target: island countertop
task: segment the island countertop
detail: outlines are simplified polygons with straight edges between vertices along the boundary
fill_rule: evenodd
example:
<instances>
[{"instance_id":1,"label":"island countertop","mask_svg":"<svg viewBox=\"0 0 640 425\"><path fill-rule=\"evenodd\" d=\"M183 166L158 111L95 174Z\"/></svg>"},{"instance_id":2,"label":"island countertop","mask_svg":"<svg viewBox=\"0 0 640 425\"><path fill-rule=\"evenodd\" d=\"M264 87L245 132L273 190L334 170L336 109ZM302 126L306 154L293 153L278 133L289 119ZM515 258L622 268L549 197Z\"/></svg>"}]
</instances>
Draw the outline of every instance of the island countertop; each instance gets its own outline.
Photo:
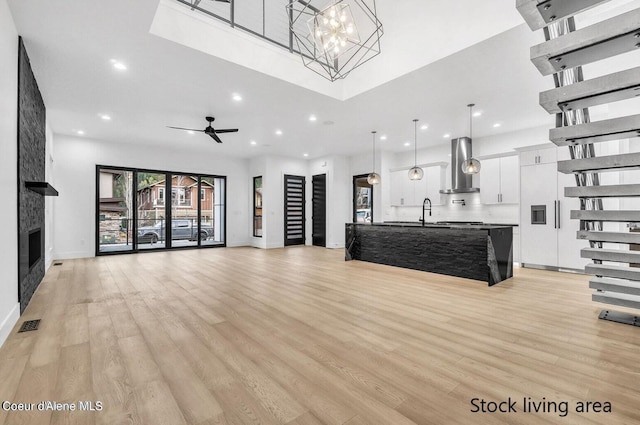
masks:
<instances>
[{"instance_id":1,"label":"island countertop","mask_svg":"<svg viewBox=\"0 0 640 425\"><path fill-rule=\"evenodd\" d=\"M419 222L382 222L380 223L354 223L362 226L376 226L399 227L410 227L433 228L458 229L479 230L487 230L501 228L514 227L519 225L515 224L500 224L482 223L484 224L442 223L428 222L423 225ZM350 224L355 224L353 223L347 223Z\"/></svg>"},{"instance_id":2,"label":"island countertop","mask_svg":"<svg viewBox=\"0 0 640 425\"><path fill-rule=\"evenodd\" d=\"M474 224L450 224L402 222L392 223L346 223L346 230L345 260L358 260L460 277L483 281L491 286L513 276L513 238L511 225Z\"/></svg>"}]
</instances>

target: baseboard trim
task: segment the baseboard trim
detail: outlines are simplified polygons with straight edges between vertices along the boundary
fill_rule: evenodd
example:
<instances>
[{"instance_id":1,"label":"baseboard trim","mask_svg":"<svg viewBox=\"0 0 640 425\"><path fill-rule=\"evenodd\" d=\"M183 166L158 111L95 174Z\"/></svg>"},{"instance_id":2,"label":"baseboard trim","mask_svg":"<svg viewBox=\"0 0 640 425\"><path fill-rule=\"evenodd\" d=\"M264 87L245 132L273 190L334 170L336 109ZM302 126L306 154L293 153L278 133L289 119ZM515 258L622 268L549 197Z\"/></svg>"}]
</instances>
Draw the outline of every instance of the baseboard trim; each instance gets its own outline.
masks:
<instances>
[{"instance_id":1,"label":"baseboard trim","mask_svg":"<svg viewBox=\"0 0 640 425\"><path fill-rule=\"evenodd\" d=\"M20 304L16 303L14 307L4 319L0 325L0 347L2 346L10 334L13 328L18 321L20 316Z\"/></svg>"}]
</instances>

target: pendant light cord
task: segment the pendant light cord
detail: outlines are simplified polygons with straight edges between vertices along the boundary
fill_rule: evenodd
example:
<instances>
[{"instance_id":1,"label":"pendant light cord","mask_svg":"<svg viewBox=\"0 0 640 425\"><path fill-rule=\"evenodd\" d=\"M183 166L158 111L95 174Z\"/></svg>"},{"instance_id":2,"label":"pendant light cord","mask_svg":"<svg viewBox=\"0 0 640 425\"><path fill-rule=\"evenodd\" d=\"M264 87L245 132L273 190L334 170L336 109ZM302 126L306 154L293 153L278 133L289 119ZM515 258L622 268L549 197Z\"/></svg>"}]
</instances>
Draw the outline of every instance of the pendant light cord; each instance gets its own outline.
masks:
<instances>
[{"instance_id":1,"label":"pendant light cord","mask_svg":"<svg viewBox=\"0 0 640 425\"><path fill-rule=\"evenodd\" d=\"M414 120L414 168L418 167L417 166L417 125L418 119L414 119L413 122Z\"/></svg>"},{"instance_id":2,"label":"pendant light cord","mask_svg":"<svg viewBox=\"0 0 640 425\"><path fill-rule=\"evenodd\" d=\"M372 131L373 139L373 172L375 175L375 137L376 131Z\"/></svg>"},{"instance_id":3,"label":"pendant light cord","mask_svg":"<svg viewBox=\"0 0 640 425\"><path fill-rule=\"evenodd\" d=\"M469 110L470 111L469 113L470 121L469 119L470 125L470 135L469 137L472 141L472 108L476 105L474 104L468 104Z\"/></svg>"}]
</instances>

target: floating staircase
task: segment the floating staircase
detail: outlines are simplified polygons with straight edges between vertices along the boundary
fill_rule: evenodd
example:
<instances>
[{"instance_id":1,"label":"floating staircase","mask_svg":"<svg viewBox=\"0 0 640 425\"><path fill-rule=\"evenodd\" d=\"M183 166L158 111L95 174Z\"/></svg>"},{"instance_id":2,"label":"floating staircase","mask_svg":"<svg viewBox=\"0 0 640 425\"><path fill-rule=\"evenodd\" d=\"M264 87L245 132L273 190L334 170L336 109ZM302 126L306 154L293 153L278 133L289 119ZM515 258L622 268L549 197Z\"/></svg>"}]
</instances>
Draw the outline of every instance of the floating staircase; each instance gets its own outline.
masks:
<instances>
[{"instance_id":1,"label":"floating staircase","mask_svg":"<svg viewBox=\"0 0 640 425\"><path fill-rule=\"evenodd\" d=\"M604 4L609 0L517 0L517 8L532 30L543 29L546 41L531 48L530 59L542 75L552 75L556 88L540 93L540 104L548 113L556 115L556 127L550 130L549 139L558 146L567 146L572 160L558 161L558 172L575 175L576 187L565 188L565 196L580 199L580 210L571 211L571 219L581 220L577 238L589 241L590 248L581 249L581 256L594 261L585 267L585 273L594 275L588 286L595 291L592 297L594 301L632 308L640 308L640 232L620 231L603 231L603 223L627 223L627 227L640 222L640 210L604 210L602 199L640 197L640 184L600 185L600 173L611 173L640 169L640 153L625 153L599 157L595 155L595 143L640 137L640 114L591 122L588 108L629 99L640 96L640 66L585 80L581 66L619 55L640 50L640 7L577 30L573 16ZM639 315L604 310L598 318L640 327Z\"/></svg>"}]
</instances>

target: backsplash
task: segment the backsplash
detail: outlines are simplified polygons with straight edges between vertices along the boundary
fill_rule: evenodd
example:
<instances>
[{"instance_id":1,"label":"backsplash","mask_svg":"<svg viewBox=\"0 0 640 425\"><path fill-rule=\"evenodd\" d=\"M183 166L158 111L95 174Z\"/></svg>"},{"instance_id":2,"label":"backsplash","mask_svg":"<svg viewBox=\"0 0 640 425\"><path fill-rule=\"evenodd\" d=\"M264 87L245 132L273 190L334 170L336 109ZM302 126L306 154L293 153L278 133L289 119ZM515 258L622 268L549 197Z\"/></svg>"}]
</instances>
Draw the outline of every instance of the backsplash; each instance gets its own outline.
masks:
<instances>
[{"instance_id":1,"label":"backsplash","mask_svg":"<svg viewBox=\"0 0 640 425\"><path fill-rule=\"evenodd\" d=\"M478 221L487 223L504 224L519 224L519 204L481 204L479 193L470 193L468 194L441 195L440 203L443 205L433 205L431 218L427 215L426 222L445 221ZM384 221L402 221L417 222L422 215L422 207L406 207L396 206L385 209L384 213ZM457 203L452 203L453 200L459 201L464 199L464 205Z\"/></svg>"}]
</instances>

